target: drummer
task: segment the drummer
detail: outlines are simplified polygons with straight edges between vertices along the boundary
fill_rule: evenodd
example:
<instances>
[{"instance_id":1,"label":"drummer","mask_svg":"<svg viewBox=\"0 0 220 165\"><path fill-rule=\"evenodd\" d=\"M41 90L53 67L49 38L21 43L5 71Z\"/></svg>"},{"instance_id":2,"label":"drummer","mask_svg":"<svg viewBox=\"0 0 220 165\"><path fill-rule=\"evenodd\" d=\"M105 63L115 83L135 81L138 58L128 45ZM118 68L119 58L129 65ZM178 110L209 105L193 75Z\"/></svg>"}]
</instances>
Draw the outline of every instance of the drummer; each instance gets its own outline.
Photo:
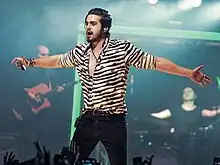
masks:
<instances>
[{"instance_id":1,"label":"drummer","mask_svg":"<svg viewBox=\"0 0 220 165\"><path fill-rule=\"evenodd\" d=\"M216 110L203 109L196 104L196 100L197 96L194 90L190 87L183 88L182 97L183 100L181 105L177 105L171 109L166 109L162 111L154 113L151 113L151 116L161 119L166 119L170 118L171 123L172 127L171 132L174 133L174 132L182 134L183 133L194 131L194 130L199 128L202 124L202 118L205 117L212 117L216 116L220 113L220 109Z\"/></svg>"}]
</instances>

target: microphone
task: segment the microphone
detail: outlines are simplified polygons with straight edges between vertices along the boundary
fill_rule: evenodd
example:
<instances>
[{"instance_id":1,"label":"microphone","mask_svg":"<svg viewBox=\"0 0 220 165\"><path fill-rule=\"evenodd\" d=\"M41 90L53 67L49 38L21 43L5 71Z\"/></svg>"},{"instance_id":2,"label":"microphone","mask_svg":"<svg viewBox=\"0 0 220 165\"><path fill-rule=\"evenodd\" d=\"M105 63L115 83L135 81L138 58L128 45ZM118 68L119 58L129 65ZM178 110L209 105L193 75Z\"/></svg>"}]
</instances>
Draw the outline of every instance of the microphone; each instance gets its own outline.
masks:
<instances>
[{"instance_id":1,"label":"microphone","mask_svg":"<svg viewBox=\"0 0 220 165\"><path fill-rule=\"evenodd\" d=\"M21 70L26 71L26 66L22 64L23 63L19 60L18 59L15 63L15 65L21 69Z\"/></svg>"}]
</instances>

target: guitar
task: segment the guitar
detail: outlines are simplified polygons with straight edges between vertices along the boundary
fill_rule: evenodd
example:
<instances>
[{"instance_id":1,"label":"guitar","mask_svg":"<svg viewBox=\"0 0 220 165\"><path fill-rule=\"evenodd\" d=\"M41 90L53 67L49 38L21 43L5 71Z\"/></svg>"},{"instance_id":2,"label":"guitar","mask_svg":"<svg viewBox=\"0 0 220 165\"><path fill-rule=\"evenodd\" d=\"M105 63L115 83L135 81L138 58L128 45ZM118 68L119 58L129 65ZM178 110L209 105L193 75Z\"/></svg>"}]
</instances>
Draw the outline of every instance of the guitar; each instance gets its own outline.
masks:
<instances>
[{"instance_id":1,"label":"guitar","mask_svg":"<svg viewBox=\"0 0 220 165\"><path fill-rule=\"evenodd\" d=\"M51 105L50 101L46 98L50 95L58 91L56 90L52 90L51 85L47 85L47 84L42 83L32 88L27 88L23 89L27 92L28 98L29 96L28 102L31 106L32 112L36 113L35 114L46 108L49 108ZM64 83L60 86L64 87L71 86L79 82L70 82L68 83Z\"/></svg>"}]
</instances>

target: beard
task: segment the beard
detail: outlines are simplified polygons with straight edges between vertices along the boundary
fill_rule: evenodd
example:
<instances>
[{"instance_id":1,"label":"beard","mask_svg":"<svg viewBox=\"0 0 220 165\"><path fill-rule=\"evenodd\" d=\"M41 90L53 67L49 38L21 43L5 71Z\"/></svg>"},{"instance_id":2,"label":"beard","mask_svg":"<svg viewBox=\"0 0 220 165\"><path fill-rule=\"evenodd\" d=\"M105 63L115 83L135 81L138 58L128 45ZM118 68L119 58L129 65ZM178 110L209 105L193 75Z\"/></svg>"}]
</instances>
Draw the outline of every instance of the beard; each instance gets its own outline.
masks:
<instances>
[{"instance_id":1,"label":"beard","mask_svg":"<svg viewBox=\"0 0 220 165\"><path fill-rule=\"evenodd\" d=\"M94 36L91 37L91 39L88 35L87 38L87 42L91 44L100 40L101 40L102 36L100 32L98 35Z\"/></svg>"}]
</instances>

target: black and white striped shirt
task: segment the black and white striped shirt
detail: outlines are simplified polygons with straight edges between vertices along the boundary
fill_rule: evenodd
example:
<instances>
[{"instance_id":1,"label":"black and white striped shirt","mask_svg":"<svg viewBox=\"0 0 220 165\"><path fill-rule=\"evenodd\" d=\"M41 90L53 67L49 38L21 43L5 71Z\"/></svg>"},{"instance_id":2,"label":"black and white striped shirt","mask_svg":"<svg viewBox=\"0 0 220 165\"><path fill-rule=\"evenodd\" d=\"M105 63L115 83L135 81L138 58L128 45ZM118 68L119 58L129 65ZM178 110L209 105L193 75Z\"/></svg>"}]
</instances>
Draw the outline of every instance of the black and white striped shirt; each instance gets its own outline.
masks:
<instances>
[{"instance_id":1,"label":"black and white striped shirt","mask_svg":"<svg viewBox=\"0 0 220 165\"><path fill-rule=\"evenodd\" d=\"M105 113L112 114L118 114L127 113L125 98L127 83L129 68L131 65L139 69L156 69L156 57L144 52L140 49L136 48L132 43L128 41L115 39L116 40L111 40L107 38L104 45L101 53L98 60L93 76L89 76L89 57L91 50L90 44L81 44L77 45L74 49L60 56L60 62L63 67L75 67L79 75L82 85L82 89L84 100L84 108L82 109L82 113L89 111L101 111Z\"/></svg>"}]
</instances>

